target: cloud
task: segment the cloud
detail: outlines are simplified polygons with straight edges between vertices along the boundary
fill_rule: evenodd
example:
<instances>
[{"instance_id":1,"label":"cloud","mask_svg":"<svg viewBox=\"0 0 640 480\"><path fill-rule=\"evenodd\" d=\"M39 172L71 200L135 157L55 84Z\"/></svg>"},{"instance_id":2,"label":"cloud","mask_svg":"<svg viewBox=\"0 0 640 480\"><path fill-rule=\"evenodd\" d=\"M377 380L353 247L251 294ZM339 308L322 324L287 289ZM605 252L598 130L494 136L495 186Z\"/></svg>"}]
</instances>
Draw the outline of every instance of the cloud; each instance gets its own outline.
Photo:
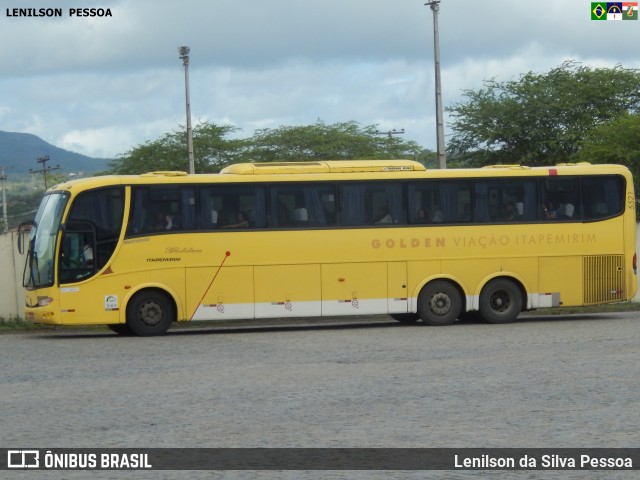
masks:
<instances>
[{"instance_id":1,"label":"cloud","mask_svg":"<svg viewBox=\"0 0 640 480\"><path fill-rule=\"evenodd\" d=\"M309 2L297 0L181 0L59 0L55 6L65 9L78 6L111 8L111 18L19 18L0 17L0 43L1 87L0 114L3 129L33 133L51 142L89 155L112 157L185 124L184 73L177 49L181 44L191 46L190 81L191 104L194 122L206 120L241 127L239 135L250 136L255 129L313 123L319 118L329 123L354 120L364 124L378 124L382 130L405 128L404 138L435 149L435 131L432 11L421 1L364 0ZM545 71L569 59L576 59L588 65L640 67L640 22L591 22L588 2L581 0L540 0L533 2L458 0L441 0L439 17L444 106L460 101L464 89L478 89L486 78L510 79L528 71ZM32 0L28 7L52 6L50 2Z\"/></svg>"}]
</instances>

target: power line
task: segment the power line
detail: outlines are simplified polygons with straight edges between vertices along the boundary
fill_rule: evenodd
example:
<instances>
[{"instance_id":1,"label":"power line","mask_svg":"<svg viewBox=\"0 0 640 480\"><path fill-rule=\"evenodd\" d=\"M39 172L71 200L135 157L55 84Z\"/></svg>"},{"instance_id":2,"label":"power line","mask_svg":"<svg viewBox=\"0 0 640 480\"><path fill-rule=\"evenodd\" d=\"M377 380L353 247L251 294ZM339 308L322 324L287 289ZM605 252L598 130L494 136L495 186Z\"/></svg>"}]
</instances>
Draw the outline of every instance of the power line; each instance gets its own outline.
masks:
<instances>
[{"instance_id":1,"label":"power line","mask_svg":"<svg viewBox=\"0 0 640 480\"><path fill-rule=\"evenodd\" d=\"M376 129L375 134L380 135L386 135L390 138L392 138L393 135L398 135L406 133L404 129L398 130L393 129L386 132L382 132L377 130Z\"/></svg>"},{"instance_id":2,"label":"power line","mask_svg":"<svg viewBox=\"0 0 640 480\"><path fill-rule=\"evenodd\" d=\"M60 170L61 168L59 164L54 167L48 166L47 167L46 163L51 160L49 155L42 156L37 159L37 163L43 164L42 165L41 169L36 170L32 169L29 170L29 173L33 174L42 173L44 180L45 190L48 188L47 183L47 173L56 170Z\"/></svg>"}]
</instances>

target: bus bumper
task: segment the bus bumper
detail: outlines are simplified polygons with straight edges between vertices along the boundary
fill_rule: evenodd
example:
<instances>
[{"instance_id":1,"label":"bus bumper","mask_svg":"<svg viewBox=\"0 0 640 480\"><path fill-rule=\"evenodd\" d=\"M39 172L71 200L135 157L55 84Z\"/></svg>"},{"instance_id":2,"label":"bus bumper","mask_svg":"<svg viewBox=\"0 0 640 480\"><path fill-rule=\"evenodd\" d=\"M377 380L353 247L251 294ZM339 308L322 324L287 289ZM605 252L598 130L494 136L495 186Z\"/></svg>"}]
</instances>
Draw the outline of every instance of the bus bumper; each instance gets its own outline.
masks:
<instances>
[{"instance_id":1,"label":"bus bumper","mask_svg":"<svg viewBox=\"0 0 640 480\"><path fill-rule=\"evenodd\" d=\"M24 316L25 320L35 323L48 324L61 324L62 322L58 302L49 296L43 295L35 295L31 293L25 295L26 299L26 304L24 310Z\"/></svg>"}]
</instances>

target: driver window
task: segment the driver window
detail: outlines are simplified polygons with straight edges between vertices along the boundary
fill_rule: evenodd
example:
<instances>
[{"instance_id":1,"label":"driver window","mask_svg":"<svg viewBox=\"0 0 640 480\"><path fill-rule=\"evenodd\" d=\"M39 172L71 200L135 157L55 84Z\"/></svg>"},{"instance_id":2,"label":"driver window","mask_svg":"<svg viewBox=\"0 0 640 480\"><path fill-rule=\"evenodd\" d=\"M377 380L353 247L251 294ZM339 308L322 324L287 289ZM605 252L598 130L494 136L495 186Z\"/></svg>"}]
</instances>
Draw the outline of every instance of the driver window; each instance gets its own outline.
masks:
<instances>
[{"instance_id":1,"label":"driver window","mask_svg":"<svg viewBox=\"0 0 640 480\"><path fill-rule=\"evenodd\" d=\"M60 251L60 268L59 277L61 283L67 283L80 280L93 274L95 270L94 258L95 246L95 236L94 232L90 230L84 231L71 231L67 230L62 237L62 243ZM75 226L80 226L83 224L75 224ZM91 227L88 225L83 225L86 227Z\"/></svg>"}]
</instances>

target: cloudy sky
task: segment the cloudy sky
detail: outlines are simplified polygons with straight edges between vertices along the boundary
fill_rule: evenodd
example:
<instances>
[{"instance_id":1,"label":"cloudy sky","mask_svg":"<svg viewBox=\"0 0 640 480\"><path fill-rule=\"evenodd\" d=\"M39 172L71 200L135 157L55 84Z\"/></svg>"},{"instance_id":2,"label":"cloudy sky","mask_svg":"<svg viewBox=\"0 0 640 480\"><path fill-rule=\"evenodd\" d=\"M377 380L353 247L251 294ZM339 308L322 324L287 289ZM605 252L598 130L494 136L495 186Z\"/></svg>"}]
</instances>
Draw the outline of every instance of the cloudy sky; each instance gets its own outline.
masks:
<instances>
[{"instance_id":1,"label":"cloudy sky","mask_svg":"<svg viewBox=\"0 0 640 480\"><path fill-rule=\"evenodd\" d=\"M239 136L249 137L256 129L311 124L320 119L327 123L355 120L363 125L377 124L381 131L405 128L405 138L435 151L435 118L432 10L421 0L4 0L0 1L0 130L32 133L57 146L91 156L113 157L185 124L184 70L176 47L187 44L191 49L190 88L193 123L204 121L240 127ZM464 89L479 89L485 79L509 80L529 71L544 72L571 59L593 66L640 68L640 21L598 22L590 20L591 1L582 0L441 0L439 20L444 107L460 101ZM63 18L28 18L12 15L13 8L62 8ZM79 7L110 8L112 17L69 17L69 9Z\"/></svg>"}]
</instances>

